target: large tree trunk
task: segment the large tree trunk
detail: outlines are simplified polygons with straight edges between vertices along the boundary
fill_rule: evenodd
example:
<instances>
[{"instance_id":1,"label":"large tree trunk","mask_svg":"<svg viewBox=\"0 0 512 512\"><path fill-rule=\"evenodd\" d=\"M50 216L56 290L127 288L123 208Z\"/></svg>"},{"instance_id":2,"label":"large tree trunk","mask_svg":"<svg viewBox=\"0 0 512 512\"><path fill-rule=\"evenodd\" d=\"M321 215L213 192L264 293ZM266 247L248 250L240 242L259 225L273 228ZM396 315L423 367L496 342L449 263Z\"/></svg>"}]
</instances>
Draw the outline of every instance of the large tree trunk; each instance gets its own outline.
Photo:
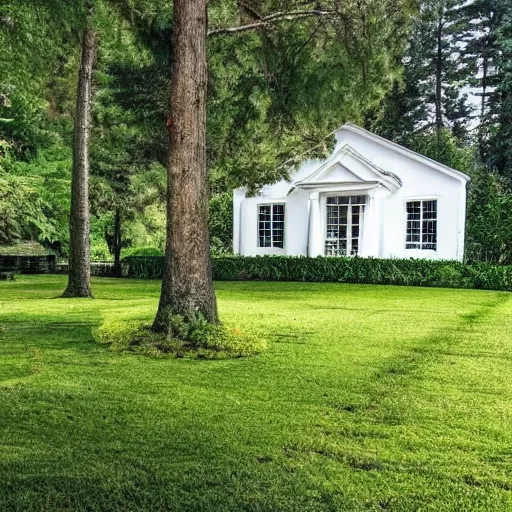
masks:
<instances>
[{"instance_id":1,"label":"large tree trunk","mask_svg":"<svg viewBox=\"0 0 512 512\"><path fill-rule=\"evenodd\" d=\"M92 91L92 76L96 50L96 33L92 25L92 8L90 5L88 17L88 25L83 34L81 63L79 75L74 130L73 153L73 164L71 194L69 270L68 284L63 297L91 297L90 280L90 219L88 185L89 177L89 146L91 115Z\"/></svg>"},{"instance_id":2,"label":"large tree trunk","mask_svg":"<svg viewBox=\"0 0 512 512\"><path fill-rule=\"evenodd\" d=\"M156 331L168 331L170 314L179 314L187 318L200 312L212 324L218 321L215 293L213 287L210 254L208 220L209 190L206 169L206 105L207 83L206 41L207 29L207 0L175 0L172 49L172 82L170 104L170 118L168 123L170 143L168 174L167 236L164 274L159 307L153 326Z\"/></svg>"}]
</instances>

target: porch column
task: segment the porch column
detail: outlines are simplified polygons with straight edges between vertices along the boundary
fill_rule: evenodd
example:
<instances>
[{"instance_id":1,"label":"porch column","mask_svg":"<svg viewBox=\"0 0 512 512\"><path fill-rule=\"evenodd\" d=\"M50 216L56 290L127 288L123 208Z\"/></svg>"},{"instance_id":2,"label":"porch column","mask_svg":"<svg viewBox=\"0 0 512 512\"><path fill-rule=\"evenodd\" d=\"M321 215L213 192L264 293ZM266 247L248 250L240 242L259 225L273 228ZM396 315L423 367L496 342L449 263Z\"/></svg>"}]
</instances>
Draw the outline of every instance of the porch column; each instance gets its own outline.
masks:
<instances>
[{"instance_id":1,"label":"porch column","mask_svg":"<svg viewBox=\"0 0 512 512\"><path fill-rule=\"evenodd\" d=\"M314 193L310 194L309 199L310 203L309 216L309 225L308 248L308 257L315 257L324 255L324 251L323 246L324 242L321 223L321 217L319 193Z\"/></svg>"},{"instance_id":2,"label":"porch column","mask_svg":"<svg viewBox=\"0 0 512 512\"><path fill-rule=\"evenodd\" d=\"M368 199L368 203L365 209L363 221L362 244L360 255L366 257L379 257L380 251L380 243L382 224L381 200L370 192Z\"/></svg>"}]
</instances>

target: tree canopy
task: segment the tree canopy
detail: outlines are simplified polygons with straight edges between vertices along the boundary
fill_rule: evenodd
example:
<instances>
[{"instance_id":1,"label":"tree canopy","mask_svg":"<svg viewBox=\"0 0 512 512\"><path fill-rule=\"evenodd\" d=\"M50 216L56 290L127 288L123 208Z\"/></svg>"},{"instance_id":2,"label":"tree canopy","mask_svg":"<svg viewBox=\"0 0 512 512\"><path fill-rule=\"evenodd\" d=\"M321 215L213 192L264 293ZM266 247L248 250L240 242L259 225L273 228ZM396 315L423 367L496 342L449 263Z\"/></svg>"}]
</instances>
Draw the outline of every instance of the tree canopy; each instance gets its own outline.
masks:
<instances>
[{"instance_id":1,"label":"tree canopy","mask_svg":"<svg viewBox=\"0 0 512 512\"><path fill-rule=\"evenodd\" d=\"M511 7L506 0L464 2L457 0L353 0L343 1L213 0L209 1L207 165L212 194L212 224L215 250L230 250L229 197L232 188L243 185L253 190L286 176L302 158L326 154L332 146L331 133L338 126L350 120L466 172L499 177L499 193L508 197L511 179L510 89ZM148 246L163 249L165 208L163 198L168 142L170 67L170 38L172 31L172 2L165 0L96 0L95 22L99 37L98 57L95 63L91 159L92 251L97 257L108 258L115 253L114 234L117 209L122 219L121 247ZM81 36L87 14L83 2L29 0L23 3L7 0L0 7L0 165L2 222L0 236L3 244L29 238L67 253L72 132Z\"/></svg>"}]
</instances>

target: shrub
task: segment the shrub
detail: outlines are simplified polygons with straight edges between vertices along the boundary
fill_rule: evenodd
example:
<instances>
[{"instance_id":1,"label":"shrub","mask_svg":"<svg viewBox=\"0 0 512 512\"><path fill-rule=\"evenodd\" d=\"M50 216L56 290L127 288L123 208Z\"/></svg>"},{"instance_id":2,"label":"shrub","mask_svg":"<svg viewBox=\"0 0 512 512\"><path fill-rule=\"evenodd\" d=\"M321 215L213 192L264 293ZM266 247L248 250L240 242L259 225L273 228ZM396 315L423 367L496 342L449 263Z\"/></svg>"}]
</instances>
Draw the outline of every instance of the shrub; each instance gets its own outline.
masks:
<instances>
[{"instance_id":1,"label":"shrub","mask_svg":"<svg viewBox=\"0 0 512 512\"><path fill-rule=\"evenodd\" d=\"M131 247L123 250L122 257L123 260L130 257L135 256L139 257L142 256L163 256L163 250L152 247L146 246L144 247Z\"/></svg>"},{"instance_id":2,"label":"shrub","mask_svg":"<svg viewBox=\"0 0 512 512\"><path fill-rule=\"evenodd\" d=\"M233 215L233 200L232 191L227 193L215 194L211 197L210 204L209 226L210 230L210 245L212 254L219 255L224 255L232 251L232 237Z\"/></svg>"},{"instance_id":3,"label":"shrub","mask_svg":"<svg viewBox=\"0 0 512 512\"><path fill-rule=\"evenodd\" d=\"M113 258L109 251L108 247L106 243L100 244L95 243L91 245L91 261L111 261Z\"/></svg>"},{"instance_id":4,"label":"shrub","mask_svg":"<svg viewBox=\"0 0 512 512\"><path fill-rule=\"evenodd\" d=\"M138 278L162 278L164 265L164 256L131 256L123 258L123 262L128 264L127 277Z\"/></svg>"},{"instance_id":5,"label":"shrub","mask_svg":"<svg viewBox=\"0 0 512 512\"><path fill-rule=\"evenodd\" d=\"M237 256L212 257L213 275L215 280L227 281L236 280L291 281L314 282L335 282L416 286L425 286L459 288L477 288L512 291L512 267L487 263L464 264L458 261L413 259L344 258L331 258L321 257L315 258L280 256L246 257ZM127 259L129 277L148 278L161 278L163 274L163 257L132 257Z\"/></svg>"}]
</instances>

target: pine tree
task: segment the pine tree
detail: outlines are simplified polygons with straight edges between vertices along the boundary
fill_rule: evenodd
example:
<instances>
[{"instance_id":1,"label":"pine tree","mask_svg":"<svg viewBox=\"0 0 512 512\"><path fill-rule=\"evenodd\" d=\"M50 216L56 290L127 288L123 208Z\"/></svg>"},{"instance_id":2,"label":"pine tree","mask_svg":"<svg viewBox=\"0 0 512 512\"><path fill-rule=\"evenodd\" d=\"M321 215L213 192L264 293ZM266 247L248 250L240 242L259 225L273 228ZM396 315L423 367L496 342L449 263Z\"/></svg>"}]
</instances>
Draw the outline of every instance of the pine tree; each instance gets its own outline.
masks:
<instances>
[{"instance_id":1,"label":"pine tree","mask_svg":"<svg viewBox=\"0 0 512 512\"><path fill-rule=\"evenodd\" d=\"M461 15L460 9L463 4L460 0L428 0L422 2L416 21L413 27L403 63L404 67L402 82L397 82L388 97L385 114L376 129L385 136L407 145L412 137L426 132L438 134L439 154L442 153L443 130L448 129L460 140L465 140L468 136L468 126L470 119L470 107L463 89L469 77L474 75L474 63L461 58L461 43L468 31L469 20Z\"/></svg>"},{"instance_id":2,"label":"pine tree","mask_svg":"<svg viewBox=\"0 0 512 512\"><path fill-rule=\"evenodd\" d=\"M512 187L512 2L508 0L498 0L498 19L495 31L496 56L493 62L495 68L494 81L495 87L491 99L489 118L489 127L491 131L487 161L489 165L498 169Z\"/></svg>"},{"instance_id":3,"label":"pine tree","mask_svg":"<svg viewBox=\"0 0 512 512\"><path fill-rule=\"evenodd\" d=\"M172 82L170 104L170 117L168 123L170 146L168 170L168 217L165 268L158 311L153 326L154 331L169 331L171 314L183 315L188 321L195 315L202 315L208 322L218 323L216 298L213 286L209 245L208 214L209 194L207 177L206 150L207 55L206 50L207 26L207 0L175 0L172 49Z\"/></svg>"},{"instance_id":4,"label":"pine tree","mask_svg":"<svg viewBox=\"0 0 512 512\"><path fill-rule=\"evenodd\" d=\"M70 228L70 247L68 285L62 297L91 297L90 278L90 218L89 195L89 145L92 103L92 75L96 52L97 36L93 23L93 0L87 0L88 11L86 28L84 29L82 43L82 53L78 83L73 145L73 165L71 195Z\"/></svg>"},{"instance_id":5,"label":"pine tree","mask_svg":"<svg viewBox=\"0 0 512 512\"><path fill-rule=\"evenodd\" d=\"M500 23L501 11L499 4L500 0L473 0L463 6L460 10L460 15L470 22L466 26L466 31L462 34L461 57L464 62L470 65L474 72L467 80L467 84L475 90L475 95L480 97L480 104L477 110L478 127L477 132L479 149L482 160L486 160L488 149L489 138L492 131L494 111L492 106L496 99L495 92L497 76L496 71L496 66L499 59L500 51L497 42L497 29Z\"/></svg>"}]
</instances>

